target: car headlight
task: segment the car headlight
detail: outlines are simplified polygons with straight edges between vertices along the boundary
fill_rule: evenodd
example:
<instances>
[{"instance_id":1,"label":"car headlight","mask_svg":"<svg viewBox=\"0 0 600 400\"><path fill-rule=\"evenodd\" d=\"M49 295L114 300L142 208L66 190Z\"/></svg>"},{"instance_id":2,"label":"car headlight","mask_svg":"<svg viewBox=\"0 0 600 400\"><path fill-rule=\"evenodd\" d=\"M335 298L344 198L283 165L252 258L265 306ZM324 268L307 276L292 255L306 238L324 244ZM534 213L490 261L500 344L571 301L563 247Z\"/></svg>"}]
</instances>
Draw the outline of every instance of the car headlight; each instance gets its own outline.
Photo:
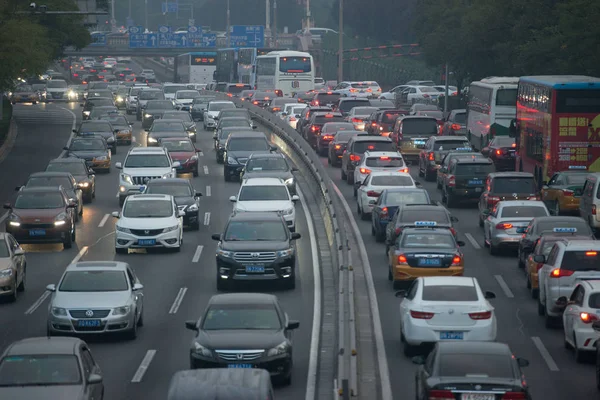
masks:
<instances>
[{"instance_id":1,"label":"car headlight","mask_svg":"<svg viewBox=\"0 0 600 400\"><path fill-rule=\"evenodd\" d=\"M199 210L197 209L199 209L197 204L193 204L189 206L188 206L186 210L187 211L194 212Z\"/></svg>"},{"instance_id":2,"label":"car headlight","mask_svg":"<svg viewBox=\"0 0 600 400\"><path fill-rule=\"evenodd\" d=\"M19 217L13 214L12 213L9 217L9 225L12 226L18 227L21 225Z\"/></svg>"},{"instance_id":3,"label":"car headlight","mask_svg":"<svg viewBox=\"0 0 600 400\"><path fill-rule=\"evenodd\" d=\"M9 268L10 269L5 269L0 271L0 278L5 278L9 277L13 275L13 270Z\"/></svg>"},{"instance_id":4,"label":"car headlight","mask_svg":"<svg viewBox=\"0 0 600 400\"><path fill-rule=\"evenodd\" d=\"M227 258L231 258L233 253L234 252L228 251L226 251L221 249L217 249L217 255Z\"/></svg>"},{"instance_id":5,"label":"car headlight","mask_svg":"<svg viewBox=\"0 0 600 400\"><path fill-rule=\"evenodd\" d=\"M150 118L153 116L150 114L145 114L144 117L146 118Z\"/></svg>"},{"instance_id":6,"label":"car headlight","mask_svg":"<svg viewBox=\"0 0 600 400\"><path fill-rule=\"evenodd\" d=\"M237 160L236 159L232 157L228 157L227 159L227 163L232 165L236 165L239 164Z\"/></svg>"},{"instance_id":7,"label":"car headlight","mask_svg":"<svg viewBox=\"0 0 600 400\"><path fill-rule=\"evenodd\" d=\"M127 183L132 184L133 184L131 176L127 174L123 173L121 175L121 180Z\"/></svg>"},{"instance_id":8,"label":"car headlight","mask_svg":"<svg viewBox=\"0 0 600 400\"><path fill-rule=\"evenodd\" d=\"M289 249L278 251L277 254L278 257L285 257L293 255L294 251L294 249L293 248L289 248Z\"/></svg>"},{"instance_id":9,"label":"car headlight","mask_svg":"<svg viewBox=\"0 0 600 400\"><path fill-rule=\"evenodd\" d=\"M198 156L197 155L195 155L191 157L190 158L191 161L196 161L198 160Z\"/></svg>"},{"instance_id":10,"label":"car headlight","mask_svg":"<svg viewBox=\"0 0 600 400\"><path fill-rule=\"evenodd\" d=\"M94 157L94 161L105 161L109 158L106 156L101 156L97 157Z\"/></svg>"},{"instance_id":11,"label":"car headlight","mask_svg":"<svg viewBox=\"0 0 600 400\"><path fill-rule=\"evenodd\" d=\"M68 216L67 214L63 212L58 215L57 216L54 223L55 226L61 226L66 224L66 220L67 220Z\"/></svg>"},{"instance_id":12,"label":"car headlight","mask_svg":"<svg viewBox=\"0 0 600 400\"><path fill-rule=\"evenodd\" d=\"M127 233L131 233L131 230L128 228L123 227L118 225L116 225L116 230L122 232Z\"/></svg>"},{"instance_id":13,"label":"car headlight","mask_svg":"<svg viewBox=\"0 0 600 400\"><path fill-rule=\"evenodd\" d=\"M177 225L173 226L165 228L164 227L163 233L165 233L177 230L180 227Z\"/></svg>"},{"instance_id":14,"label":"car headlight","mask_svg":"<svg viewBox=\"0 0 600 400\"><path fill-rule=\"evenodd\" d=\"M292 215L294 213L294 209L293 207L291 208L283 211L284 216L285 215Z\"/></svg>"},{"instance_id":15,"label":"car headlight","mask_svg":"<svg viewBox=\"0 0 600 400\"><path fill-rule=\"evenodd\" d=\"M123 102L124 100L121 96L117 96L116 99L117 102Z\"/></svg>"},{"instance_id":16,"label":"car headlight","mask_svg":"<svg viewBox=\"0 0 600 400\"><path fill-rule=\"evenodd\" d=\"M287 341L285 341L273 348L268 351L268 356L275 356L285 354L287 353L289 349L289 345Z\"/></svg>"},{"instance_id":17,"label":"car headlight","mask_svg":"<svg viewBox=\"0 0 600 400\"><path fill-rule=\"evenodd\" d=\"M66 309L57 307L53 307L51 310L53 315L60 316L66 316L67 314Z\"/></svg>"},{"instance_id":18,"label":"car headlight","mask_svg":"<svg viewBox=\"0 0 600 400\"><path fill-rule=\"evenodd\" d=\"M289 185L293 185L294 183L294 178L292 178L294 177L290 178L286 180L285 179L285 184L289 186Z\"/></svg>"},{"instance_id":19,"label":"car headlight","mask_svg":"<svg viewBox=\"0 0 600 400\"><path fill-rule=\"evenodd\" d=\"M212 351L196 342L194 342L194 352L203 356L208 357L212 357Z\"/></svg>"},{"instance_id":20,"label":"car headlight","mask_svg":"<svg viewBox=\"0 0 600 400\"><path fill-rule=\"evenodd\" d=\"M91 112L89 111L83 111L83 114L87 116L89 116Z\"/></svg>"},{"instance_id":21,"label":"car headlight","mask_svg":"<svg viewBox=\"0 0 600 400\"><path fill-rule=\"evenodd\" d=\"M129 313L130 307L128 306L121 306L123 307L118 307L113 309L112 314L115 315L125 315Z\"/></svg>"},{"instance_id":22,"label":"car headlight","mask_svg":"<svg viewBox=\"0 0 600 400\"><path fill-rule=\"evenodd\" d=\"M173 177L172 173L170 172L171 173L167 173L162 176L163 179L167 179Z\"/></svg>"},{"instance_id":23,"label":"car headlight","mask_svg":"<svg viewBox=\"0 0 600 400\"><path fill-rule=\"evenodd\" d=\"M90 182L84 181L86 182L79 182L78 185L79 187L86 188L90 186Z\"/></svg>"},{"instance_id":24,"label":"car headlight","mask_svg":"<svg viewBox=\"0 0 600 400\"><path fill-rule=\"evenodd\" d=\"M188 131L188 136L195 136L196 134L196 132L194 131Z\"/></svg>"}]
</instances>

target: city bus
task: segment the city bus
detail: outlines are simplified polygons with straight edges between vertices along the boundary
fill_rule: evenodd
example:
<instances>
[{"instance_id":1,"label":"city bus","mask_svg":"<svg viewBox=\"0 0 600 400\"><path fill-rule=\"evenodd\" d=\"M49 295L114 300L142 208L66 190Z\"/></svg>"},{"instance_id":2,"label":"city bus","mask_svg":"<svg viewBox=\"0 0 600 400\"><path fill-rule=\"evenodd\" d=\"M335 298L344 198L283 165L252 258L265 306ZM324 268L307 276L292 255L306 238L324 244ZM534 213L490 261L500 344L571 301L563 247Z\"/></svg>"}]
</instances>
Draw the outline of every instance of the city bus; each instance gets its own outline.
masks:
<instances>
[{"instance_id":1,"label":"city bus","mask_svg":"<svg viewBox=\"0 0 600 400\"><path fill-rule=\"evenodd\" d=\"M237 66L238 60L238 48L225 48L217 50L217 66L213 81L219 82L234 83L238 83L238 70Z\"/></svg>"},{"instance_id":2,"label":"city bus","mask_svg":"<svg viewBox=\"0 0 600 400\"><path fill-rule=\"evenodd\" d=\"M280 90L284 96L291 96L295 93L300 92L305 92L314 89L315 70L313 57L309 53L294 51L273 51L264 55L256 57L256 90L262 91L267 90Z\"/></svg>"},{"instance_id":3,"label":"city bus","mask_svg":"<svg viewBox=\"0 0 600 400\"><path fill-rule=\"evenodd\" d=\"M581 76L559 75L555 76L528 76L520 78L518 87L516 121L511 136L515 136L517 148L516 163L516 170L533 173L539 184L550 179L554 173L571 169L586 169L591 172L600 172L600 78Z\"/></svg>"},{"instance_id":4,"label":"city bus","mask_svg":"<svg viewBox=\"0 0 600 400\"><path fill-rule=\"evenodd\" d=\"M515 118L518 77L490 77L478 81L472 82L469 87L467 107L467 134L470 142L475 149L480 150L487 145L494 136L507 136L509 133L510 122Z\"/></svg>"},{"instance_id":5,"label":"city bus","mask_svg":"<svg viewBox=\"0 0 600 400\"><path fill-rule=\"evenodd\" d=\"M256 84L256 70L255 66L257 57L261 56L273 51L281 51L281 50L262 48L240 48L238 54L238 59L237 66L239 83L250 84L254 88Z\"/></svg>"},{"instance_id":6,"label":"city bus","mask_svg":"<svg viewBox=\"0 0 600 400\"><path fill-rule=\"evenodd\" d=\"M178 56L176 62L177 78L178 82L204 84L209 84L213 79L214 74L216 70L217 60L217 51L206 51L204 52L195 52L183 54Z\"/></svg>"}]
</instances>

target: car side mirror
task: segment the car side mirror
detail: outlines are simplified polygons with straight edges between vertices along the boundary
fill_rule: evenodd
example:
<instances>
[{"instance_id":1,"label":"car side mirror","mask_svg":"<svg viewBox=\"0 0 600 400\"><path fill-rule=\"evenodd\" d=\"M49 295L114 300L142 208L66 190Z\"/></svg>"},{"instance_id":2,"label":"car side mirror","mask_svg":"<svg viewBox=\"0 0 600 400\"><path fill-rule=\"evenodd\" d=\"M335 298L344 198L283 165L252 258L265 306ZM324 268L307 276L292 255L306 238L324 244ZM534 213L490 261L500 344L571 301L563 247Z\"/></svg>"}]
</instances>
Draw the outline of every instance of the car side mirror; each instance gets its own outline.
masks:
<instances>
[{"instance_id":1,"label":"car side mirror","mask_svg":"<svg viewBox=\"0 0 600 400\"><path fill-rule=\"evenodd\" d=\"M191 320L189 321L185 321L185 325L186 329L191 330L197 332L199 331L198 326L198 321L195 321Z\"/></svg>"},{"instance_id":2,"label":"car side mirror","mask_svg":"<svg viewBox=\"0 0 600 400\"><path fill-rule=\"evenodd\" d=\"M78 205L74 202L69 202L69 205L68 203L67 208L76 208L77 206Z\"/></svg>"},{"instance_id":3,"label":"car side mirror","mask_svg":"<svg viewBox=\"0 0 600 400\"><path fill-rule=\"evenodd\" d=\"M496 294L495 293L490 291L486 291L484 294L485 299L494 299L496 298Z\"/></svg>"},{"instance_id":4,"label":"car side mirror","mask_svg":"<svg viewBox=\"0 0 600 400\"><path fill-rule=\"evenodd\" d=\"M445 171L446 173L448 169L447 168L447 167L442 167L441 166L440 171L445 173Z\"/></svg>"},{"instance_id":5,"label":"car side mirror","mask_svg":"<svg viewBox=\"0 0 600 400\"><path fill-rule=\"evenodd\" d=\"M14 255L19 256L24 255L25 253L23 249L19 247L20 248L18 248L14 251Z\"/></svg>"},{"instance_id":6,"label":"car side mirror","mask_svg":"<svg viewBox=\"0 0 600 400\"><path fill-rule=\"evenodd\" d=\"M296 232L293 232L291 236L291 240L296 240L301 238L301 234Z\"/></svg>"},{"instance_id":7,"label":"car side mirror","mask_svg":"<svg viewBox=\"0 0 600 400\"><path fill-rule=\"evenodd\" d=\"M291 320L289 321L288 321L286 329L290 330L294 330L299 328L300 324L300 322L299 321Z\"/></svg>"},{"instance_id":8,"label":"car side mirror","mask_svg":"<svg viewBox=\"0 0 600 400\"><path fill-rule=\"evenodd\" d=\"M406 290L400 290L395 292L395 297L399 298L403 298L405 297L407 293Z\"/></svg>"},{"instance_id":9,"label":"car side mirror","mask_svg":"<svg viewBox=\"0 0 600 400\"><path fill-rule=\"evenodd\" d=\"M117 219L120 218L120 212L116 211L115 211L111 213L112 217L117 218Z\"/></svg>"},{"instance_id":10,"label":"car side mirror","mask_svg":"<svg viewBox=\"0 0 600 400\"><path fill-rule=\"evenodd\" d=\"M463 247L467 244L463 241L458 241L456 242L459 247Z\"/></svg>"},{"instance_id":11,"label":"car side mirror","mask_svg":"<svg viewBox=\"0 0 600 400\"><path fill-rule=\"evenodd\" d=\"M548 186L548 182L547 181L543 181L542 184L544 186Z\"/></svg>"},{"instance_id":12,"label":"car side mirror","mask_svg":"<svg viewBox=\"0 0 600 400\"><path fill-rule=\"evenodd\" d=\"M124 168L123 167L121 162L116 162L115 164L115 168L120 169Z\"/></svg>"},{"instance_id":13,"label":"car side mirror","mask_svg":"<svg viewBox=\"0 0 600 400\"><path fill-rule=\"evenodd\" d=\"M235 202L237 201L237 197L235 196L230 196L229 199L230 202Z\"/></svg>"},{"instance_id":14,"label":"car side mirror","mask_svg":"<svg viewBox=\"0 0 600 400\"><path fill-rule=\"evenodd\" d=\"M117 134L121 131L119 129L115 129L113 132L116 134Z\"/></svg>"},{"instance_id":15,"label":"car side mirror","mask_svg":"<svg viewBox=\"0 0 600 400\"><path fill-rule=\"evenodd\" d=\"M16 186L15 189L15 191L20 191L21 190L23 186Z\"/></svg>"},{"instance_id":16,"label":"car side mirror","mask_svg":"<svg viewBox=\"0 0 600 400\"><path fill-rule=\"evenodd\" d=\"M103 378L101 375L92 373L93 374L90 374L87 380L87 383L91 385L95 384L99 384L103 382Z\"/></svg>"},{"instance_id":17,"label":"car side mirror","mask_svg":"<svg viewBox=\"0 0 600 400\"><path fill-rule=\"evenodd\" d=\"M529 362L527 359L521 358L517 358L517 362L520 367L528 367L530 363Z\"/></svg>"},{"instance_id":18,"label":"car side mirror","mask_svg":"<svg viewBox=\"0 0 600 400\"><path fill-rule=\"evenodd\" d=\"M533 261L537 263L545 263L545 256L543 255L536 255L533 257Z\"/></svg>"},{"instance_id":19,"label":"car side mirror","mask_svg":"<svg viewBox=\"0 0 600 400\"><path fill-rule=\"evenodd\" d=\"M298 195L293 195L291 198L292 201L295 202L299 201L300 199Z\"/></svg>"},{"instance_id":20,"label":"car side mirror","mask_svg":"<svg viewBox=\"0 0 600 400\"><path fill-rule=\"evenodd\" d=\"M254 128L254 130L258 128L258 126L253 124L251 126L253 130Z\"/></svg>"},{"instance_id":21,"label":"car side mirror","mask_svg":"<svg viewBox=\"0 0 600 400\"><path fill-rule=\"evenodd\" d=\"M63 146L63 150L69 151L69 147L65 146L64 148Z\"/></svg>"},{"instance_id":22,"label":"car side mirror","mask_svg":"<svg viewBox=\"0 0 600 400\"><path fill-rule=\"evenodd\" d=\"M283 116L285 116L290 115L286 112L282 112L281 115Z\"/></svg>"},{"instance_id":23,"label":"car side mirror","mask_svg":"<svg viewBox=\"0 0 600 400\"><path fill-rule=\"evenodd\" d=\"M204 195L200 192L195 192L195 197L201 197Z\"/></svg>"},{"instance_id":24,"label":"car side mirror","mask_svg":"<svg viewBox=\"0 0 600 400\"><path fill-rule=\"evenodd\" d=\"M10 203L4 203L3 207L4 209L8 209L8 210L12 209L12 207Z\"/></svg>"},{"instance_id":25,"label":"car side mirror","mask_svg":"<svg viewBox=\"0 0 600 400\"><path fill-rule=\"evenodd\" d=\"M77 130L76 129L72 129L73 134L74 133L77 133Z\"/></svg>"},{"instance_id":26,"label":"car side mirror","mask_svg":"<svg viewBox=\"0 0 600 400\"><path fill-rule=\"evenodd\" d=\"M459 222L458 218L454 216L451 216L450 218L451 222L455 222L455 223Z\"/></svg>"},{"instance_id":27,"label":"car side mirror","mask_svg":"<svg viewBox=\"0 0 600 400\"><path fill-rule=\"evenodd\" d=\"M291 167L291 172L297 172L300 170L298 168L294 167L292 169Z\"/></svg>"},{"instance_id":28,"label":"car side mirror","mask_svg":"<svg viewBox=\"0 0 600 400\"><path fill-rule=\"evenodd\" d=\"M424 365L425 363L425 357L421 356L416 356L411 359L412 363L418 365Z\"/></svg>"},{"instance_id":29,"label":"car side mirror","mask_svg":"<svg viewBox=\"0 0 600 400\"><path fill-rule=\"evenodd\" d=\"M422 187L422 183L419 181L415 181L415 186L420 187Z\"/></svg>"},{"instance_id":30,"label":"car side mirror","mask_svg":"<svg viewBox=\"0 0 600 400\"><path fill-rule=\"evenodd\" d=\"M211 239L217 241L221 241L221 234L212 234Z\"/></svg>"},{"instance_id":31,"label":"car side mirror","mask_svg":"<svg viewBox=\"0 0 600 400\"><path fill-rule=\"evenodd\" d=\"M174 161L176 162L173 162L172 167L175 168L179 168L181 165L182 164L178 161Z\"/></svg>"},{"instance_id":32,"label":"car side mirror","mask_svg":"<svg viewBox=\"0 0 600 400\"><path fill-rule=\"evenodd\" d=\"M56 290L56 285L54 284L50 284L46 286L46 290L51 292L55 292Z\"/></svg>"},{"instance_id":33,"label":"car side mirror","mask_svg":"<svg viewBox=\"0 0 600 400\"><path fill-rule=\"evenodd\" d=\"M186 215L185 211L178 211L178 212L177 216L180 217L184 217Z\"/></svg>"},{"instance_id":34,"label":"car side mirror","mask_svg":"<svg viewBox=\"0 0 600 400\"><path fill-rule=\"evenodd\" d=\"M134 291L138 291L143 289L145 287L141 284L139 283L135 283L137 284L134 284L132 290Z\"/></svg>"},{"instance_id":35,"label":"car side mirror","mask_svg":"<svg viewBox=\"0 0 600 400\"><path fill-rule=\"evenodd\" d=\"M271 145L270 147L270 151L276 151L278 150L277 146Z\"/></svg>"}]
</instances>

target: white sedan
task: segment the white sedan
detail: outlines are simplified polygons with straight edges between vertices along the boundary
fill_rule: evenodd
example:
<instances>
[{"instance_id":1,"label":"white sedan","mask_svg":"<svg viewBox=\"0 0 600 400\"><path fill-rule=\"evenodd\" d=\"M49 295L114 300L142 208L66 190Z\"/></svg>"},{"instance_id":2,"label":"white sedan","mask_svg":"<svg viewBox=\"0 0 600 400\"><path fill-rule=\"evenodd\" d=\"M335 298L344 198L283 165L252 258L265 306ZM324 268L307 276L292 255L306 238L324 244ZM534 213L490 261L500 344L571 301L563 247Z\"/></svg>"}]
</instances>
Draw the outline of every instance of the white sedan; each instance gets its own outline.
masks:
<instances>
[{"instance_id":1,"label":"white sedan","mask_svg":"<svg viewBox=\"0 0 600 400\"><path fill-rule=\"evenodd\" d=\"M290 112L285 116L284 117L284 121L288 124L294 129L296 129L297 124L303 109L307 107L307 105L305 104L299 104L291 108L291 112Z\"/></svg>"},{"instance_id":2,"label":"white sedan","mask_svg":"<svg viewBox=\"0 0 600 400\"><path fill-rule=\"evenodd\" d=\"M415 188L417 185L409 173L401 172L382 172L372 172L357 189L357 211L363 220L367 220L371 218L372 209L382 191L386 189L402 187L409 188Z\"/></svg>"},{"instance_id":3,"label":"white sedan","mask_svg":"<svg viewBox=\"0 0 600 400\"><path fill-rule=\"evenodd\" d=\"M442 276L438 277L419 277L412 284L408 290L396 292L396 297L404 298L400 304L400 324L401 340L403 344L404 354L409 357L413 355L415 347L440 341L495 341L497 333L497 323L494 308L487 300L497 297L493 292L483 292L476 278L468 277L461 277Z\"/></svg>"},{"instance_id":4,"label":"white sedan","mask_svg":"<svg viewBox=\"0 0 600 400\"><path fill-rule=\"evenodd\" d=\"M600 337L600 332L595 330L593 326L594 322L600 321L600 280L581 280L574 290L570 297L563 316L564 340L566 346L574 350L576 362L580 362L584 361L586 355L596 351L595 343Z\"/></svg>"}]
</instances>

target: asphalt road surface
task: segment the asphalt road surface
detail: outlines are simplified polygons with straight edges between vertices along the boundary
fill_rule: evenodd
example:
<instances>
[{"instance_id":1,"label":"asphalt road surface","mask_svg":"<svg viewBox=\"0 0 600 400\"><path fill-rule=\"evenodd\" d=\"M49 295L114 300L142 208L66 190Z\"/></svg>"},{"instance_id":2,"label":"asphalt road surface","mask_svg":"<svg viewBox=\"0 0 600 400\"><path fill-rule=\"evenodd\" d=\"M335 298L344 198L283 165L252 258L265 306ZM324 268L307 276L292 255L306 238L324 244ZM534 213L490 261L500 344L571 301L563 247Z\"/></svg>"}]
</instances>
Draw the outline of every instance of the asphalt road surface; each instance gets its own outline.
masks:
<instances>
[{"instance_id":1,"label":"asphalt road surface","mask_svg":"<svg viewBox=\"0 0 600 400\"><path fill-rule=\"evenodd\" d=\"M105 399L115 400L148 399L165 400L170 378L176 371L189 368L189 347L194 333L184 328L184 321L198 318L212 295L216 294L215 273L215 242L211 240L211 234L221 232L232 208L228 198L239 190L239 183L223 181L223 167L217 164L212 148L212 132L203 131L200 124L197 147L204 150L200 157L200 177L188 175L197 191L202 192L201 207L204 223L198 232L185 231L181 253L139 253L116 256L114 249L114 220L109 213L119 210L117 197L118 170L113 168L110 174L97 174L96 199L85 206L83 218L77 225L77 241L71 250L63 250L61 245L24 245L27 259L27 287L14 304L3 302L0 306L0 351L15 340L46 335L48 294L45 290L46 284L57 283L66 266L73 261L113 260L129 262L144 285L145 303L145 324L136 340L129 341L118 338L86 338L97 361L102 369L105 387ZM59 156L69 137L74 124L80 124L81 112L77 102L34 105L16 105L13 114L18 126L18 138L12 151L1 165L0 196L3 203L14 200L16 186L24 184L30 173L44 170L48 161ZM277 398L304 399L305 394L311 339L314 287L312 259L308 229L302 205L297 205L297 230L304 237L297 241L298 255L297 288L292 291L272 291L270 287L248 288L277 294L290 319L300 320L300 328L295 332L293 381L291 386L276 389ZM133 116L128 116L134 123L134 145L145 145L146 134ZM112 159L113 164L124 160L128 146L120 146Z\"/></svg>"}]
</instances>

